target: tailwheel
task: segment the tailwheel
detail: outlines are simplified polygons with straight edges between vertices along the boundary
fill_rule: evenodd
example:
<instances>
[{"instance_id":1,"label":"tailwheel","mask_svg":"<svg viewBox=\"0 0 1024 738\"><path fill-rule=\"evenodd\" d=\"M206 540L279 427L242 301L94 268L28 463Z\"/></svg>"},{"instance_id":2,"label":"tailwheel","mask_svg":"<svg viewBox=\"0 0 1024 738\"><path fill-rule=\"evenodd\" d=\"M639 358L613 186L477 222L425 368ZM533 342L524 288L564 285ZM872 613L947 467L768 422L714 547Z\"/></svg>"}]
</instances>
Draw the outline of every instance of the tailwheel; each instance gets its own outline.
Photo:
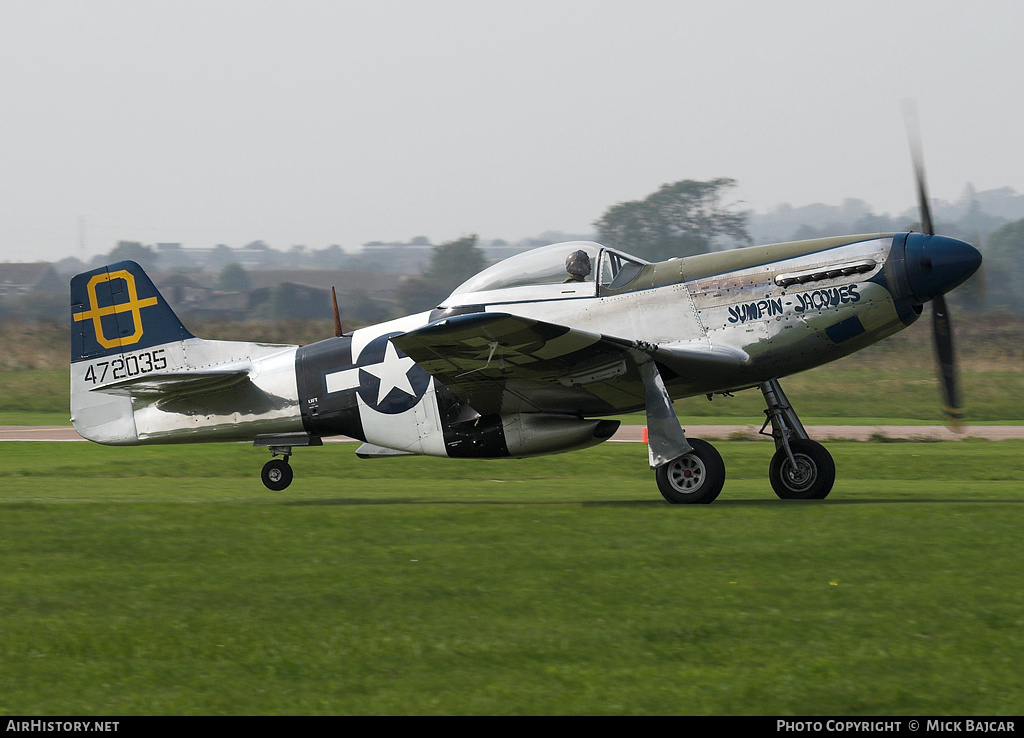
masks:
<instances>
[{"instance_id":1,"label":"tailwheel","mask_svg":"<svg viewBox=\"0 0 1024 738\"><path fill-rule=\"evenodd\" d=\"M267 488L273 491L281 491L288 487L292 481L293 477L293 472L288 461L286 456L284 459L273 458L264 465L261 474L262 481Z\"/></svg>"},{"instance_id":2,"label":"tailwheel","mask_svg":"<svg viewBox=\"0 0 1024 738\"><path fill-rule=\"evenodd\" d=\"M772 487L780 499L824 499L830 492L835 480L835 463L827 449L819 443L809 439L791 438L788 443L793 456L792 460L784 447L777 450L770 464L769 477Z\"/></svg>"},{"instance_id":3,"label":"tailwheel","mask_svg":"<svg viewBox=\"0 0 1024 738\"><path fill-rule=\"evenodd\" d=\"M687 439L692 448L690 452L658 467L656 471L656 477L659 490L665 499L671 504L709 504L717 498L723 487L725 479L725 466L720 454L711 444L699 439Z\"/></svg>"}]
</instances>

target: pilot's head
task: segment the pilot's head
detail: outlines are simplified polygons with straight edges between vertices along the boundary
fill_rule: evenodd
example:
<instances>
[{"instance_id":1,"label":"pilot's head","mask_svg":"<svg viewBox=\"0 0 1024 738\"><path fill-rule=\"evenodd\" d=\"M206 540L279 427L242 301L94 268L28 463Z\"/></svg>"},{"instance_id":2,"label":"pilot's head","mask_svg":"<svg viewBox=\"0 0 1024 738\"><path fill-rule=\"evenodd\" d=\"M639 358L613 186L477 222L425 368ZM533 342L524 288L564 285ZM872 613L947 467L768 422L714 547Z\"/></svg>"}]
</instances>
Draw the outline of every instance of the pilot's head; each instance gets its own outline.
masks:
<instances>
[{"instance_id":1,"label":"pilot's head","mask_svg":"<svg viewBox=\"0 0 1024 738\"><path fill-rule=\"evenodd\" d=\"M592 270L590 258L586 252L582 250L577 250L569 255L566 260L566 270L575 281L583 281L585 277L589 275Z\"/></svg>"}]
</instances>

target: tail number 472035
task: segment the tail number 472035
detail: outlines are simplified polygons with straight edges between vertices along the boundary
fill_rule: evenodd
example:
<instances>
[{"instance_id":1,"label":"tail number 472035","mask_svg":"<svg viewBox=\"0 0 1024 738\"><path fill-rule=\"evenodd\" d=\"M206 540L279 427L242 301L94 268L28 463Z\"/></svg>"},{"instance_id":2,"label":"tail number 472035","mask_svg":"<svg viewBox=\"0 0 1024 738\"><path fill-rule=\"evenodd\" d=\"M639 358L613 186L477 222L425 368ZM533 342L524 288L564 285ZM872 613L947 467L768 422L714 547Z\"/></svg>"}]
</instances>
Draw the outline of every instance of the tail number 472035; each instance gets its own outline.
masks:
<instances>
[{"instance_id":1,"label":"tail number 472035","mask_svg":"<svg viewBox=\"0 0 1024 738\"><path fill-rule=\"evenodd\" d=\"M108 381L116 381L164 369L168 366L164 348L147 351L119 356L109 360L99 361L88 365L84 377L84 381L94 384L102 384Z\"/></svg>"}]
</instances>

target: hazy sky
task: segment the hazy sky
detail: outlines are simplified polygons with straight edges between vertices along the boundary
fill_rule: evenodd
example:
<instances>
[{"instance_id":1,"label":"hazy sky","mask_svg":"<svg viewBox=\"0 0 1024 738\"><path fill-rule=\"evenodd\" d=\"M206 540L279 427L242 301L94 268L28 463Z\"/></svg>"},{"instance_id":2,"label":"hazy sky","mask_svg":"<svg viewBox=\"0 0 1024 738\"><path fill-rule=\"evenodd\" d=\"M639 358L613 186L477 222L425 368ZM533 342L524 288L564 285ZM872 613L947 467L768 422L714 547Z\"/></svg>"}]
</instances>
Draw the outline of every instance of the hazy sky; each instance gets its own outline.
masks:
<instances>
[{"instance_id":1,"label":"hazy sky","mask_svg":"<svg viewBox=\"0 0 1024 738\"><path fill-rule=\"evenodd\" d=\"M0 0L0 260L54 259L108 252L119 239L238 247L260 238L276 248L342 246L349 251L370 240L404 240L424 234L435 243L467 234L515 240L549 230L586 233L609 205L646 196L665 182L726 176L739 182L730 195L746 210L862 198L881 213L897 214L915 201L901 100L916 99L932 197L955 200L969 181L980 190L1008 186L1024 193L1024 2L1012 1L847 2L634 0L221 0Z\"/></svg>"}]
</instances>

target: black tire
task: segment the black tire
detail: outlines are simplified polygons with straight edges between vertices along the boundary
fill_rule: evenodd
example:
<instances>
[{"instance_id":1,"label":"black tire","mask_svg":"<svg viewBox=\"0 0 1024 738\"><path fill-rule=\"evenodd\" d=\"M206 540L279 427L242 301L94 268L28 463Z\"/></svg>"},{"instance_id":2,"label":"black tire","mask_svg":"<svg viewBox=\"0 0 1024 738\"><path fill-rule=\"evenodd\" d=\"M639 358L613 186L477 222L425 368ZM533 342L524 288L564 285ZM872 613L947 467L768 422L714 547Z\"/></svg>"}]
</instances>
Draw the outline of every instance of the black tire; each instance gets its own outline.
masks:
<instances>
[{"instance_id":1,"label":"black tire","mask_svg":"<svg viewBox=\"0 0 1024 738\"><path fill-rule=\"evenodd\" d=\"M692 451L656 469L657 484L662 495L670 504L709 504L717 498L723 487L725 479L725 465L720 454L711 444L699 439L687 439L692 447Z\"/></svg>"},{"instance_id":2,"label":"black tire","mask_svg":"<svg viewBox=\"0 0 1024 738\"><path fill-rule=\"evenodd\" d=\"M823 499L827 497L835 481L835 463L827 449L819 443L808 439L793 439L788 443L798 466L794 469L784 449L779 449L772 458L769 471L769 477L772 487L780 499Z\"/></svg>"},{"instance_id":3,"label":"black tire","mask_svg":"<svg viewBox=\"0 0 1024 738\"><path fill-rule=\"evenodd\" d=\"M264 466L261 473L261 478L265 486L272 491L281 491L287 488L293 480L293 472L287 460L274 458L267 462Z\"/></svg>"}]
</instances>

